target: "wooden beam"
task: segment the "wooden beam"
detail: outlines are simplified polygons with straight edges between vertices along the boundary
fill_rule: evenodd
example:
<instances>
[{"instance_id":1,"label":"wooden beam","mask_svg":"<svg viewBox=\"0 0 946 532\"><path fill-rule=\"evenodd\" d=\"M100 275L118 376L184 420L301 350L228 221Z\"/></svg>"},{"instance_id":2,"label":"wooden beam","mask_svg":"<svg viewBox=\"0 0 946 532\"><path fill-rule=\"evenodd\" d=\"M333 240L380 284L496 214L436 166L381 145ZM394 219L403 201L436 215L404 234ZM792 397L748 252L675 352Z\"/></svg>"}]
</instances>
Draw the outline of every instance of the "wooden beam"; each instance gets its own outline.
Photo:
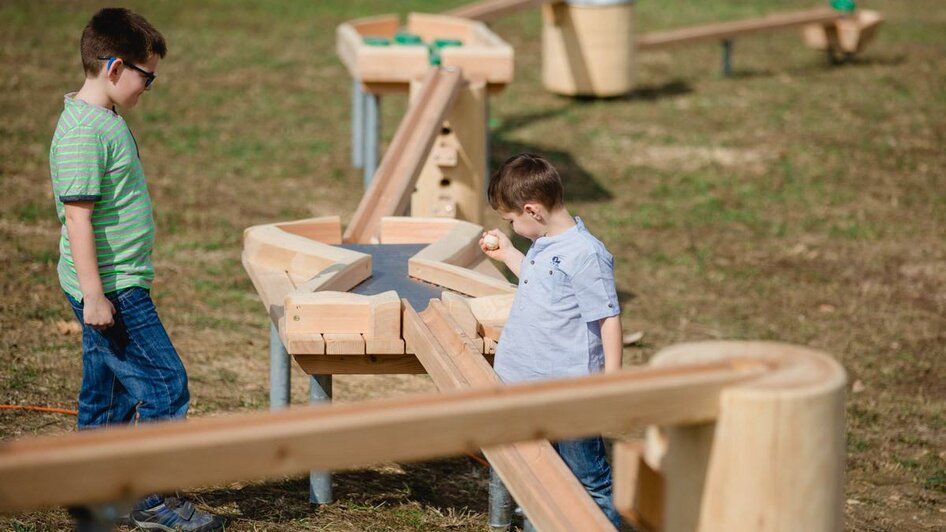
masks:
<instances>
[{"instance_id":1,"label":"wooden beam","mask_svg":"<svg viewBox=\"0 0 946 532\"><path fill-rule=\"evenodd\" d=\"M758 366L738 366L727 363L644 369L578 379L421 395L389 400L288 409L276 412L243 414L95 430L0 443L0 511L9 512L46 506L130 500L145 494L251 479L270 478L312 470L335 470L383 462L431 459L534 438L569 438L610 430L624 430L650 423L685 423L716 418L720 391L727 386L758 377L765 370Z\"/></svg>"},{"instance_id":2,"label":"wooden beam","mask_svg":"<svg viewBox=\"0 0 946 532\"><path fill-rule=\"evenodd\" d=\"M803 26L810 24L821 24L834 23L845 15L828 7L800 11L781 13L750 19L715 23L647 34L640 37L637 41L638 50L647 51L680 45L686 45L709 40L724 40L749 34Z\"/></svg>"},{"instance_id":3,"label":"wooden beam","mask_svg":"<svg viewBox=\"0 0 946 532\"><path fill-rule=\"evenodd\" d=\"M487 0L468 4L445 12L446 15L457 17L461 17L486 22L492 22L516 12L540 6L547 3L553 3L562 0Z\"/></svg>"},{"instance_id":4,"label":"wooden beam","mask_svg":"<svg viewBox=\"0 0 946 532\"><path fill-rule=\"evenodd\" d=\"M416 180L430 150L432 141L440 130L442 122L459 90L462 81L460 69L431 68L424 78L422 91L410 107L401 122L390 145L387 149L370 186L363 196L343 237L344 242L357 243L377 242L381 218L403 213L407 206Z\"/></svg>"}]
</instances>

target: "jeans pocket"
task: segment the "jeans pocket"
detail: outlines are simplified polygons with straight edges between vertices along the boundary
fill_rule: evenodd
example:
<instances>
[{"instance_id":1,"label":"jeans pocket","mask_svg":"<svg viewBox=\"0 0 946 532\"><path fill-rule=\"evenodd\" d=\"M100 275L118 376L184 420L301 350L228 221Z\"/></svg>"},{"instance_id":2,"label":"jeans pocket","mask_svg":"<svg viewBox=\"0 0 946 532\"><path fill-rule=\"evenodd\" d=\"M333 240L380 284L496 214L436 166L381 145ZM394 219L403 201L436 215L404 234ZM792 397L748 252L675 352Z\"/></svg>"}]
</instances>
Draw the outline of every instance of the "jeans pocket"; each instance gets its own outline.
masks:
<instances>
[{"instance_id":1,"label":"jeans pocket","mask_svg":"<svg viewBox=\"0 0 946 532\"><path fill-rule=\"evenodd\" d=\"M149 296L149 291L140 287L131 287L117 291L115 299L119 303L124 305L129 304L133 304Z\"/></svg>"}]
</instances>

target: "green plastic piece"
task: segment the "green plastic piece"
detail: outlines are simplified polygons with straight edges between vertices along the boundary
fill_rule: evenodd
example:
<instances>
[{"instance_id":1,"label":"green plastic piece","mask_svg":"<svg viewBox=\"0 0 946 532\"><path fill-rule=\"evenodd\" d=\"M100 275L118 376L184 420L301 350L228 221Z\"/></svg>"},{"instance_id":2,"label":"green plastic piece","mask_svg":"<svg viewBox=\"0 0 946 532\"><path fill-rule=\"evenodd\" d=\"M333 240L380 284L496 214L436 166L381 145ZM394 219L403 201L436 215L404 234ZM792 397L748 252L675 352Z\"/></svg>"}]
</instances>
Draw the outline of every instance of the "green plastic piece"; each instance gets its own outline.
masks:
<instances>
[{"instance_id":1,"label":"green plastic piece","mask_svg":"<svg viewBox=\"0 0 946 532\"><path fill-rule=\"evenodd\" d=\"M438 48L455 47L459 47L463 45L462 40L456 39L440 38L442 39L436 39L433 43L433 47Z\"/></svg>"},{"instance_id":2,"label":"green plastic piece","mask_svg":"<svg viewBox=\"0 0 946 532\"><path fill-rule=\"evenodd\" d=\"M396 44L403 45L424 45L422 38L418 35L404 32L400 32L395 35L394 40Z\"/></svg>"},{"instance_id":3,"label":"green plastic piece","mask_svg":"<svg viewBox=\"0 0 946 532\"><path fill-rule=\"evenodd\" d=\"M363 37L363 44L370 46L388 46L391 44L390 39L385 37L373 36L367 36Z\"/></svg>"},{"instance_id":4,"label":"green plastic piece","mask_svg":"<svg viewBox=\"0 0 946 532\"><path fill-rule=\"evenodd\" d=\"M840 12L850 13L856 10L856 5L855 0L831 0L831 7L836 10Z\"/></svg>"},{"instance_id":5,"label":"green plastic piece","mask_svg":"<svg viewBox=\"0 0 946 532\"><path fill-rule=\"evenodd\" d=\"M428 56L429 64L435 66L441 66L441 58L439 49L432 46L428 50L429 52Z\"/></svg>"}]
</instances>

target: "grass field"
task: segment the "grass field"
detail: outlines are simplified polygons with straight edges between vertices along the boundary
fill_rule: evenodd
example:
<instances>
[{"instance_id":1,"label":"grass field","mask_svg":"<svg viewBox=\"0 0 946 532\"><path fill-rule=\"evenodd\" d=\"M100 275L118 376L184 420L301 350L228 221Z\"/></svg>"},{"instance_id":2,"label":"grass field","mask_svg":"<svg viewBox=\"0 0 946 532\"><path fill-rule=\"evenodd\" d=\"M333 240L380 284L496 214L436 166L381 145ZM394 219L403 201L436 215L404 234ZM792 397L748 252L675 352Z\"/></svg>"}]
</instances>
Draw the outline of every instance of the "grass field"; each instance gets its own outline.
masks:
<instances>
[{"instance_id":1,"label":"grass field","mask_svg":"<svg viewBox=\"0 0 946 532\"><path fill-rule=\"evenodd\" d=\"M946 72L946 5L941 0L863 1L888 19L874 45L850 64L831 68L821 54L805 49L794 31L736 40L734 77L719 77L719 46L703 45L640 56L640 86L626 98L590 101L556 97L540 87L540 19L534 10L502 20L493 28L516 49L516 82L491 99L492 165L521 150L550 156L566 177L567 201L614 253L625 329L645 331L644 343L625 350L625 364L642 364L659 349L676 342L709 339L770 339L811 346L835 355L849 373L846 517L847 530L943 530L946 526ZM170 45L153 90L126 117L140 144L158 226L154 295L161 315L189 370L193 418L268 408L268 320L240 263L242 229L254 224L333 214L349 219L361 195L361 173L349 166L349 79L334 53L334 27L346 19L397 10L441 11L463 2L278 2L213 0L204 2L126 2L161 29ZM99 1L8 0L0 4L0 339L0 403L74 408L81 377L80 338L60 332L59 325L73 319L56 280L58 224L50 188L47 151L64 95L82 84L77 39ZM464 457L412 464L389 464L335 475L336 503L311 509L305 477L212 487L189 493L195 500L231 519L230 530L486 530L486 469ZM645 32L818 5L818 0L639 1L638 26ZM336 377L336 400L348 401L434 390L425 376ZM0 410L0 439L68 432L76 422L72 416ZM0 527L15 530L68 529L66 512L53 509L0 518ZM389 139L405 108L404 98L390 97L383 104L384 137ZM294 402L306 401L306 380L294 373Z\"/></svg>"}]
</instances>

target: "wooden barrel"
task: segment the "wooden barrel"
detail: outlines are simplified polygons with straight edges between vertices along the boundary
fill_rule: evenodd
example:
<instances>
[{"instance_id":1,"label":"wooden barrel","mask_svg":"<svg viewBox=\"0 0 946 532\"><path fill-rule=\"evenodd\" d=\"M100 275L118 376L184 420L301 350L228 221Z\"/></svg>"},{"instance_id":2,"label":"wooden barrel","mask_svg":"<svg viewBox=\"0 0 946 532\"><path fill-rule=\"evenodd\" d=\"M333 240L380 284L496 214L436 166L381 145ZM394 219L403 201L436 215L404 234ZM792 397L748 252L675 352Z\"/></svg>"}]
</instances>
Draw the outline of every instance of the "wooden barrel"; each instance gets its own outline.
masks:
<instances>
[{"instance_id":1,"label":"wooden barrel","mask_svg":"<svg viewBox=\"0 0 946 532\"><path fill-rule=\"evenodd\" d=\"M566 3L552 3L543 6L543 30L542 34L543 54L542 74L545 88L556 94L606 97L624 94L632 88L636 75L633 0L573 0Z\"/></svg>"}]
</instances>

